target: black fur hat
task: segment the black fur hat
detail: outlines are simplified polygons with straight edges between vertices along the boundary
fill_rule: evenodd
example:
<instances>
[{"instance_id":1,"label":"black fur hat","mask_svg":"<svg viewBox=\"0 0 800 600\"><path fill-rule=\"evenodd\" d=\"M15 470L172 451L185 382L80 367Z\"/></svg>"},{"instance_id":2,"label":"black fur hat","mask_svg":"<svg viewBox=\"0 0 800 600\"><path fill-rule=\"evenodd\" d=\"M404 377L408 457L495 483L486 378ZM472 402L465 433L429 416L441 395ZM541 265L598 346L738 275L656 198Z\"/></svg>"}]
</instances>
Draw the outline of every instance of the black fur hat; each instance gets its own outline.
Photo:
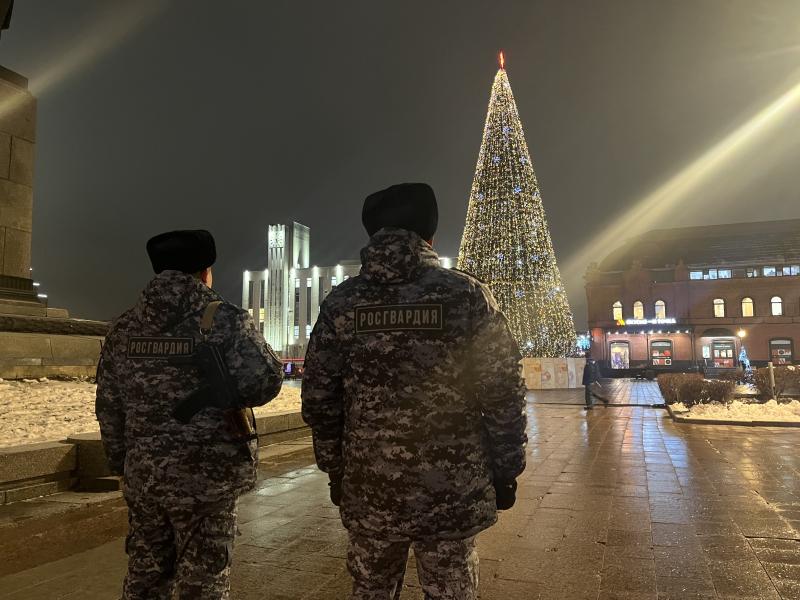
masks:
<instances>
[{"instance_id":1,"label":"black fur hat","mask_svg":"<svg viewBox=\"0 0 800 600\"><path fill-rule=\"evenodd\" d=\"M152 264L154 272L158 274L165 270L174 270L193 274L201 271L213 265L216 259L216 249L214 239L210 232L203 230L177 230L157 235L148 240L146 248Z\"/></svg>"},{"instance_id":2,"label":"black fur hat","mask_svg":"<svg viewBox=\"0 0 800 600\"><path fill-rule=\"evenodd\" d=\"M401 183L371 194L365 200L362 212L362 221L370 237L383 227L392 227L414 231L424 240L431 240L436 231L438 224L438 207L434 192L430 186L424 183Z\"/></svg>"}]
</instances>

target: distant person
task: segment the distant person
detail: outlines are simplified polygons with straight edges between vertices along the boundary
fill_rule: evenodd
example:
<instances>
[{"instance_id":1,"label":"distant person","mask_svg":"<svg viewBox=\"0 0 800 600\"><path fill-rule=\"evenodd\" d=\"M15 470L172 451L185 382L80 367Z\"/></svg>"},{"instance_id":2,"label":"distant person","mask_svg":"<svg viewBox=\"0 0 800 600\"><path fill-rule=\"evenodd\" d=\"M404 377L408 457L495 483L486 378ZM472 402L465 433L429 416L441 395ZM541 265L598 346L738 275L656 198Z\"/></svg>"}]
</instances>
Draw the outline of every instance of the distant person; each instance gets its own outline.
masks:
<instances>
[{"instance_id":1,"label":"distant person","mask_svg":"<svg viewBox=\"0 0 800 600\"><path fill-rule=\"evenodd\" d=\"M587 358L584 368L582 382L584 386L585 396L585 409L588 410L592 409L593 397L597 398L607 405L608 399L596 393L595 387L599 385L600 376L598 363L591 358Z\"/></svg>"},{"instance_id":2,"label":"distant person","mask_svg":"<svg viewBox=\"0 0 800 600\"><path fill-rule=\"evenodd\" d=\"M474 536L495 523L497 510L510 509L515 501L516 479L525 468L526 422L524 388L520 375L520 355L505 318L488 288L469 274L443 268L431 245L439 217L433 190L426 184L400 184L366 197L361 218L371 239L361 253L362 271L333 289L323 303L307 350L302 391L302 415L311 428L318 467L329 474L331 501L340 508L342 521L349 533L348 569L354 579L352 599L400 598L409 547L413 547L422 588L427 599L474 600L478 594L478 560Z\"/></svg>"},{"instance_id":3,"label":"distant person","mask_svg":"<svg viewBox=\"0 0 800 600\"><path fill-rule=\"evenodd\" d=\"M199 230L166 232L149 240L146 247L156 275L146 286L137 303L114 322L104 344L97 376L96 412L111 472L124 476L124 494L129 510L130 531L125 544L129 560L123 592L123 600L163 600L174 598L208 600L227 599L238 495L253 488L256 478L257 444L250 430L252 411L244 407L262 406L278 394L282 379L282 364L256 330L248 313L213 293L211 267L217 257L214 241L209 231ZM186 398L220 399L220 389L236 399L236 406L203 408L184 424L173 414ZM202 372L192 364L199 359L201 344L218 349L227 388L209 387L210 372Z\"/></svg>"}]
</instances>

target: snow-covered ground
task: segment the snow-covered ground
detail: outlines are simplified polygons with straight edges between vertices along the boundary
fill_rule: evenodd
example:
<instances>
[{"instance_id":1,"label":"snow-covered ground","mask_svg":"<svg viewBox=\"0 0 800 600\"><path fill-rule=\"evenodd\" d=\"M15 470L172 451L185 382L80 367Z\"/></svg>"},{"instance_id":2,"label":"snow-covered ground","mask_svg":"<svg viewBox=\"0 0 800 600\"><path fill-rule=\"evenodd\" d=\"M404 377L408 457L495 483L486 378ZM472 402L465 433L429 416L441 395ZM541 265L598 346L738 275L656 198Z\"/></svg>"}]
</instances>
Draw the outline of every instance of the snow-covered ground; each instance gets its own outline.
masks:
<instances>
[{"instance_id":1,"label":"snow-covered ground","mask_svg":"<svg viewBox=\"0 0 800 600\"><path fill-rule=\"evenodd\" d=\"M98 427L94 413L96 384L80 381L52 381L45 380L0 381L0 447L36 442L61 440L72 434L97 431ZM265 406L255 409L256 416L287 411L300 411L300 387L284 385L278 397Z\"/></svg>"},{"instance_id":2,"label":"snow-covered ground","mask_svg":"<svg viewBox=\"0 0 800 600\"><path fill-rule=\"evenodd\" d=\"M672 404L670 408L680 416L696 419L717 420L727 420L745 422L753 421L800 422L800 401L794 400L785 403L781 403L771 400L763 404L742 402L735 400L727 405L716 403L695 405L688 410L683 403Z\"/></svg>"}]
</instances>

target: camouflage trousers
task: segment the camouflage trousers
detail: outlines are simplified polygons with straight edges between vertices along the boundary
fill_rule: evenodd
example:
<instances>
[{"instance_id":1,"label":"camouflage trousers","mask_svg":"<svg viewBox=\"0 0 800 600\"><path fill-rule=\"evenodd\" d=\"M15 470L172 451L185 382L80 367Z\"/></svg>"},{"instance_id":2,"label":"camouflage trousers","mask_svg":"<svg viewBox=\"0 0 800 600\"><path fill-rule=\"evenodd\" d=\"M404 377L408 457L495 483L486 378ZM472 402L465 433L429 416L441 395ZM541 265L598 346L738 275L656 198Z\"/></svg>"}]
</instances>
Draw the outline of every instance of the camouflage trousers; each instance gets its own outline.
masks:
<instances>
[{"instance_id":1,"label":"camouflage trousers","mask_svg":"<svg viewBox=\"0 0 800 600\"><path fill-rule=\"evenodd\" d=\"M478 596L478 557L475 545L475 537L457 540L403 541L385 541L354 534L350 531L347 564L353 580L352 600L396 600L400 598L409 550L413 548L419 578L426 600L476 600Z\"/></svg>"},{"instance_id":2,"label":"camouflage trousers","mask_svg":"<svg viewBox=\"0 0 800 600\"><path fill-rule=\"evenodd\" d=\"M126 497L129 509L129 533L125 543L128 556L128 570L123 589L123 600L170 600L174 598L184 599L223 600L229 598L229 578L236 524L236 497L218 503L178 506L157 498Z\"/></svg>"}]
</instances>

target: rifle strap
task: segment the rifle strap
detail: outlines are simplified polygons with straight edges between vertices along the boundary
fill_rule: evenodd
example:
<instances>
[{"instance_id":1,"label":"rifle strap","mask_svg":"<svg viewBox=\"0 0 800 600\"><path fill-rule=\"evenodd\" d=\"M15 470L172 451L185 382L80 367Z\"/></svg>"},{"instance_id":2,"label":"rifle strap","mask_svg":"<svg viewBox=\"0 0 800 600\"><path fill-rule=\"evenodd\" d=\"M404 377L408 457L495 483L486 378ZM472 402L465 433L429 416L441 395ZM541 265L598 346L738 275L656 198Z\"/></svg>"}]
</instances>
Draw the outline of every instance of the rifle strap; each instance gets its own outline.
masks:
<instances>
[{"instance_id":1,"label":"rifle strap","mask_svg":"<svg viewBox=\"0 0 800 600\"><path fill-rule=\"evenodd\" d=\"M212 301L206 307L201 319L200 330L204 337L205 338L211 331L213 327L213 320L218 308L222 303L222 301Z\"/></svg>"}]
</instances>

